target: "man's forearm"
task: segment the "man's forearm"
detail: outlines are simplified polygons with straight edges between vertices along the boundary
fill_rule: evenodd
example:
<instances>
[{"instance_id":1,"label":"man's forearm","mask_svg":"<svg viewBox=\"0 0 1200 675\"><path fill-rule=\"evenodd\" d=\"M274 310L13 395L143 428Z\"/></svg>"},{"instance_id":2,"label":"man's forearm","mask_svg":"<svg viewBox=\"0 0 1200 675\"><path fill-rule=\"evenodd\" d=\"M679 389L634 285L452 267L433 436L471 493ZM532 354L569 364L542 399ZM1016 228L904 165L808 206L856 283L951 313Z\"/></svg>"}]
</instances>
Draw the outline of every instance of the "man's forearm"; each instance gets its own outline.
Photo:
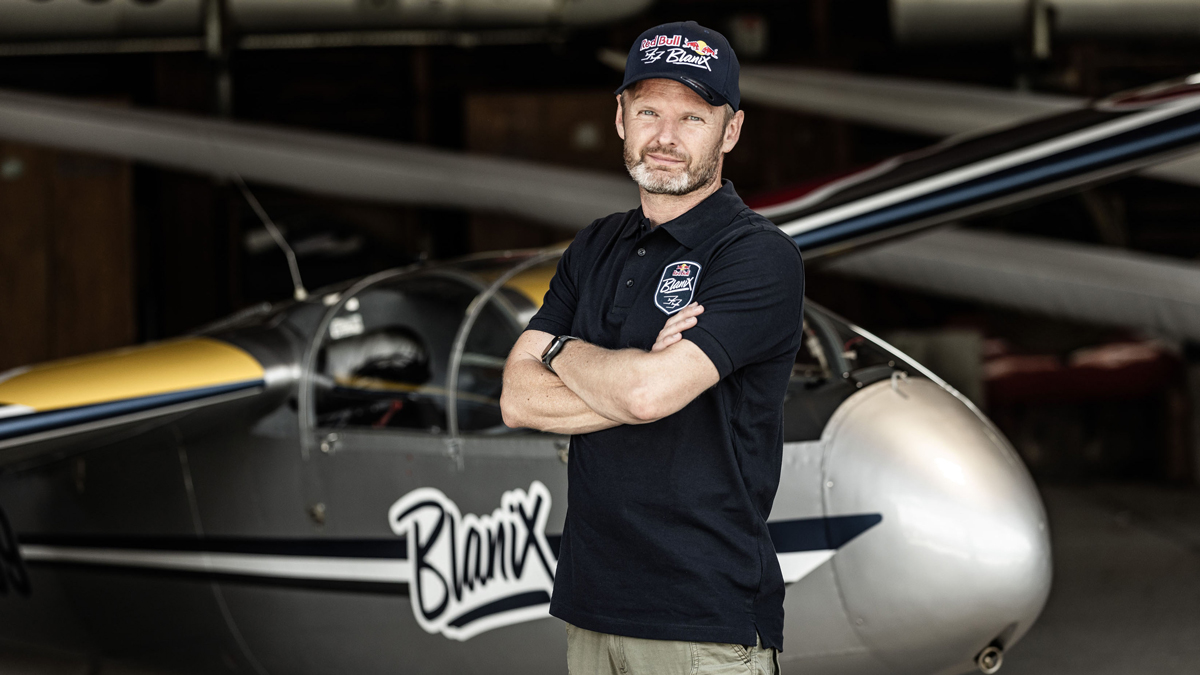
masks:
<instances>
[{"instance_id":1,"label":"man's forearm","mask_svg":"<svg viewBox=\"0 0 1200 675\"><path fill-rule=\"evenodd\" d=\"M513 354L506 368L501 404L505 424L511 427L522 427L563 434L581 434L620 426L620 422L599 415L576 394L566 387L558 377L549 371L537 360L529 356Z\"/></svg>"},{"instance_id":2,"label":"man's forearm","mask_svg":"<svg viewBox=\"0 0 1200 675\"><path fill-rule=\"evenodd\" d=\"M552 362L557 376L541 364L540 355L553 338L547 333L529 329L517 340L507 362L501 404L505 423L511 427L526 427L562 433L586 433L624 424L644 424L664 418L682 409L701 393L718 382L721 377L709 357L693 342L673 336L696 324L695 317L703 308L697 307L683 311L666 323L652 350L648 352L637 349L610 350L579 340L568 341Z\"/></svg>"},{"instance_id":3,"label":"man's forearm","mask_svg":"<svg viewBox=\"0 0 1200 675\"><path fill-rule=\"evenodd\" d=\"M569 342L552 363L562 382L588 406L602 416L628 424L643 424L659 420L681 410L701 393L718 382L720 375L713 363L695 343L685 339L670 340L676 329L696 324L694 318L668 322L651 352L634 349L610 350L580 341Z\"/></svg>"},{"instance_id":4,"label":"man's forearm","mask_svg":"<svg viewBox=\"0 0 1200 675\"><path fill-rule=\"evenodd\" d=\"M561 381L591 409L604 417L617 420L625 424L643 424L657 419L654 413L648 410L650 393L644 390L644 361L651 357L651 353L636 349L610 350L581 341L569 343L555 360L554 365Z\"/></svg>"}]
</instances>

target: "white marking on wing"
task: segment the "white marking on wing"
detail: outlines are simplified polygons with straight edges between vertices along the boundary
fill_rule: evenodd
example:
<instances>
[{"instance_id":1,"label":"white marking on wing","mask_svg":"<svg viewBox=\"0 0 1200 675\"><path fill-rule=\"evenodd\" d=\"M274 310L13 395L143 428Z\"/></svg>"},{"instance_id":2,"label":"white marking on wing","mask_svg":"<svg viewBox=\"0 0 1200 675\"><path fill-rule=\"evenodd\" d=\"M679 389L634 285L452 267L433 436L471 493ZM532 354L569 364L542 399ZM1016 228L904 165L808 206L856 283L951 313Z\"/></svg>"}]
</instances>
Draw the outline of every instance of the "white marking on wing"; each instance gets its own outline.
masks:
<instances>
[{"instance_id":1,"label":"white marking on wing","mask_svg":"<svg viewBox=\"0 0 1200 675\"><path fill-rule=\"evenodd\" d=\"M836 551L832 549L822 550L781 553L777 554L785 583L794 583L802 579L834 556Z\"/></svg>"}]
</instances>

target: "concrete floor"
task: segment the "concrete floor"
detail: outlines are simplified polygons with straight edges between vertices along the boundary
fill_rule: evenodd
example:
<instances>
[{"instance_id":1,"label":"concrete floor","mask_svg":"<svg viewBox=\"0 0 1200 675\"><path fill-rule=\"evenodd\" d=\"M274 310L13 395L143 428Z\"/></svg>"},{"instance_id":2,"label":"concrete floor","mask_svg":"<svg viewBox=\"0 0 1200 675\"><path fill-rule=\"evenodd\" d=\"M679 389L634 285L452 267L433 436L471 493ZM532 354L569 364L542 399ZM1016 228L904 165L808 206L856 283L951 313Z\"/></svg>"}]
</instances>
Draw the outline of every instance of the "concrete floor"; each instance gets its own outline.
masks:
<instances>
[{"instance_id":1,"label":"concrete floor","mask_svg":"<svg viewBox=\"0 0 1200 675\"><path fill-rule=\"evenodd\" d=\"M0 672L4 675L170 675L158 671L142 669L109 662L89 661L73 655L49 653L0 650Z\"/></svg>"},{"instance_id":2,"label":"concrete floor","mask_svg":"<svg viewBox=\"0 0 1200 675\"><path fill-rule=\"evenodd\" d=\"M1194 675L1200 672L1200 495L1199 491L1125 486L1104 486L1085 488L1044 487L1043 493L1050 519L1055 560L1054 585L1045 611L1028 635L1009 652L1001 672L1010 675Z\"/></svg>"},{"instance_id":3,"label":"concrete floor","mask_svg":"<svg viewBox=\"0 0 1200 675\"><path fill-rule=\"evenodd\" d=\"M1055 556L1055 584L1044 613L1032 630L1007 656L1001 673L1009 675L1195 675L1200 672L1200 491L1131 486L1100 486L1084 488L1050 487L1042 489L1051 522ZM88 663L69 656L14 654L0 650L0 673L7 675L156 675L150 672L109 663Z\"/></svg>"}]
</instances>

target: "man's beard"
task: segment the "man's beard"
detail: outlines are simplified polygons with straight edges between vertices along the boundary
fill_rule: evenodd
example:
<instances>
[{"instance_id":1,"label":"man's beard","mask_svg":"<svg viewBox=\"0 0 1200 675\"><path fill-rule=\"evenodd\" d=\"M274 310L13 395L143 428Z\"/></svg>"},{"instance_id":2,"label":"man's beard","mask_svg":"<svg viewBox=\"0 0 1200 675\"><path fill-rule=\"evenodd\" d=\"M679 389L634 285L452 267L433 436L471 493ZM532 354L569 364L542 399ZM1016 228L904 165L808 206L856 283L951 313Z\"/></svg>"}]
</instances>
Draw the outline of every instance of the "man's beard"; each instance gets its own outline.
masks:
<instances>
[{"instance_id":1,"label":"man's beard","mask_svg":"<svg viewBox=\"0 0 1200 675\"><path fill-rule=\"evenodd\" d=\"M626 167L630 175L641 188L650 194L685 195L709 185L715 179L721 154L721 144L714 144L711 152L693 165L692 158L681 150L657 145L646 147L638 157L634 157L626 143L624 156ZM685 162L685 168L678 172L668 169L652 169L646 165L646 156L650 153L663 155Z\"/></svg>"}]
</instances>

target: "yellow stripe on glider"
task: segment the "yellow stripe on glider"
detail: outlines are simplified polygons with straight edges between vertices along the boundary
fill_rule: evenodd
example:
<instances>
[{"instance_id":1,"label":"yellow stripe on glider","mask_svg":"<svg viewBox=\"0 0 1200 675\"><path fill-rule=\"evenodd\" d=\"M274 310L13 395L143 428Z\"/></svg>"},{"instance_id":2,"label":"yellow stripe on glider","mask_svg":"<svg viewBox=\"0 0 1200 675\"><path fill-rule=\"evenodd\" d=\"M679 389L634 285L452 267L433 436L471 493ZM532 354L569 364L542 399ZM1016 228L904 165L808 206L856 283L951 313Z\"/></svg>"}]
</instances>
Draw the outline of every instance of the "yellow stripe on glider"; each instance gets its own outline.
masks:
<instances>
[{"instance_id":1,"label":"yellow stripe on glider","mask_svg":"<svg viewBox=\"0 0 1200 675\"><path fill-rule=\"evenodd\" d=\"M35 365L0 382L0 402L29 407L40 412L263 379L264 369L250 354L232 345L209 338L186 338Z\"/></svg>"},{"instance_id":2,"label":"yellow stripe on glider","mask_svg":"<svg viewBox=\"0 0 1200 675\"><path fill-rule=\"evenodd\" d=\"M540 308L552 278L556 271L556 261L551 261L549 264L532 268L519 273L506 283L506 287L517 290L527 297L536 307Z\"/></svg>"}]
</instances>

